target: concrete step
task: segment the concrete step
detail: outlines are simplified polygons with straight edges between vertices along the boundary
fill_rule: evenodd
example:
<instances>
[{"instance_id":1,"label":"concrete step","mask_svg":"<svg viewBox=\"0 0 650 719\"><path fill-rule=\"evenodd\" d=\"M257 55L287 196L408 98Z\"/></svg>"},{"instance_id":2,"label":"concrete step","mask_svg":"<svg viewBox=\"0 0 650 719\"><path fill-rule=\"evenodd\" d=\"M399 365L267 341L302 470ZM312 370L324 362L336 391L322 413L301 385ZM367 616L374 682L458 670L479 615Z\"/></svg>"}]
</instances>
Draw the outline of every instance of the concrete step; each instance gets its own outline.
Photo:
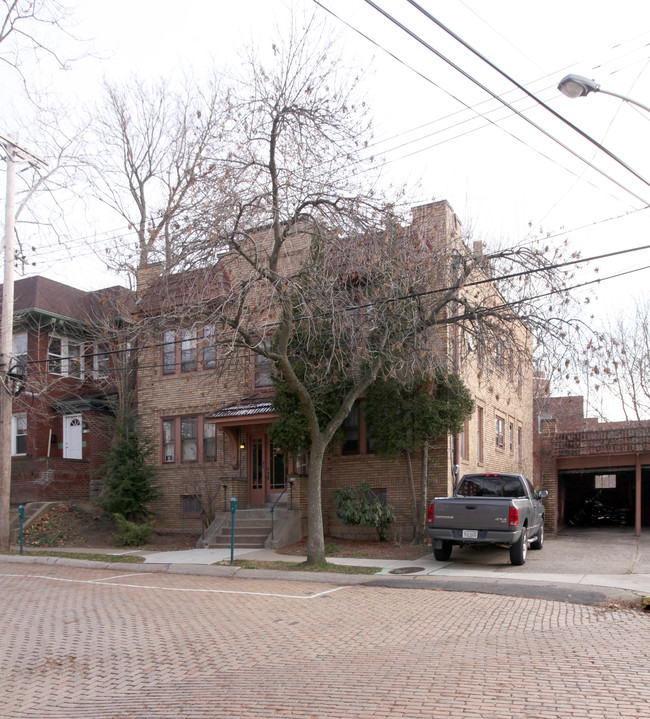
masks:
<instances>
[{"instance_id":1,"label":"concrete step","mask_svg":"<svg viewBox=\"0 0 650 719\"><path fill-rule=\"evenodd\" d=\"M251 539L247 538L241 539L236 538L234 542L234 548L244 548L261 549L265 547L265 539L261 540L257 539ZM220 537L210 544L210 548L226 548L231 546L230 538Z\"/></svg>"}]
</instances>

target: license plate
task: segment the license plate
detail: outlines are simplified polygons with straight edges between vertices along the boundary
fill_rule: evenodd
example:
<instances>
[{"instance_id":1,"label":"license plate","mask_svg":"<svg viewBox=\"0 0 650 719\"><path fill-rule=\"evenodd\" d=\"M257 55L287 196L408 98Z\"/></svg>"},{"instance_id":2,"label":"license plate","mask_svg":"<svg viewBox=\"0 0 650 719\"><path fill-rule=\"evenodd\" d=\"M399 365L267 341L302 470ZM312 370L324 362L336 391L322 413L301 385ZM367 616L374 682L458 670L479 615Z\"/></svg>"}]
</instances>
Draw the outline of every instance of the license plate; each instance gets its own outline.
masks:
<instances>
[{"instance_id":1,"label":"license plate","mask_svg":"<svg viewBox=\"0 0 650 719\"><path fill-rule=\"evenodd\" d=\"M478 537L478 530L463 530L462 533L462 538L465 539L477 539Z\"/></svg>"}]
</instances>

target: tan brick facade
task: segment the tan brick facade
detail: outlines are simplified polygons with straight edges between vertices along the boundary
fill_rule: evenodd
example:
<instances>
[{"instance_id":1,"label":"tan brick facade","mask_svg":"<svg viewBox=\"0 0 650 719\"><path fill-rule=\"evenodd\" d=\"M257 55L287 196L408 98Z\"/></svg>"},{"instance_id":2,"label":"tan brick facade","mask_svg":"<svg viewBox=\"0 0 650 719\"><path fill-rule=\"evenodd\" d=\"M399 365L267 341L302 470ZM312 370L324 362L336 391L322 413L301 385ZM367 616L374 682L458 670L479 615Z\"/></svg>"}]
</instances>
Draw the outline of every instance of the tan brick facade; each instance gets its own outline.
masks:
<instances>
[{"instance_id":1,"label":"tan brick facade","mask_svg":"<svg viewBox=\"0 0 650 719\"><path fill-rule=\"evenodd\" d=\"M201 520L197 513L184 511L184 497L199 493L203 499L217 492L216 502L222 510L224 501L237 495L240 509L251 505L251 477L256 461L251 453L255 437L265 429L264 418L257 417L249 426L242 416L239 426L229 432L220 427L216 431L216 459L205 459L200 435L184 459L181 418L197 419L197 435L206 421L206 416L218 409L240 401L264 397L254 386L253 358L242 356L238 364L225 372L201 368L201 341L197 345L198 361L196 370L183 371L181 362L174 372L165 373L161 336L152 336L142 343L152 345L141 355L138 385L138 407L144 426L155 439L162 496L153 508L157 516L157 527L171 530L200 530ZM507 366L498 371L485 369L470 353L457 369L474 397L477 408L467 424L465 448L462 459L456 457L460 440L450 437L432 441L429 457L428 497L447 495L453 487L453 464L461 465L459 474L475 471L512 471L530 475L532 471L532 370L528 362L515 373ZM366 482L373 488L385 491L387 501L395 507L398 520L397 534L407 540L411 535L411 500L404 458L394 461L367 453L343 455L339 446L331 449L324 461L322 486L325 531L336 531L334 489ZM414 225L425 226L431 242L460 243L460 223L445 201L414 209ZM306 517L307 499L307 479L297 472L293 490L293 507L301 509ZM421 457L413 456L413 470L418 497ZM440 346L455 351L451 337L441 331L439 338ZM287 262L298 265L300 249L287 254ZM501 447L496 440L497 417L503 421ZM171 426L175 421L175 435L170 439ZM482 462L479 456L479 437L482 444ZM445 271L437 268L438 282ZM164 443L170 445L169 454L165 454ZM522 327L516 330L525 338L525 331Z\"/></svg>"}]
</instances>

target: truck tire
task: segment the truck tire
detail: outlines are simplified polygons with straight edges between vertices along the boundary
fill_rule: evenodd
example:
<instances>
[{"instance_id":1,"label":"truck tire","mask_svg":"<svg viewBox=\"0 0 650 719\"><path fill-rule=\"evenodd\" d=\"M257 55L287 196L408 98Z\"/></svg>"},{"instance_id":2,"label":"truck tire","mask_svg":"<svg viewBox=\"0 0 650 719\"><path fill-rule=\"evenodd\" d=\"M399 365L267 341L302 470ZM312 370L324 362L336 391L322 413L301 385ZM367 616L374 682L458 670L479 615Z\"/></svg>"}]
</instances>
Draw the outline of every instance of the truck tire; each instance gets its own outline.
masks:
<instances>
[{"instance_id":1,"label":"truck tire","mask_svg":"<svg viewBox=\"0 0 650 719\"><path fill-rule=\"evenodd\" d=\"M435 559L442 562L449 560L451 555L452 551L453 544L448 541L443 541L441 548L434 548L433 551Z\"/></svg>"},{"instance_id":2,"label":"truck tire","mask_svg":"<svg viewBox=\"0 0 650 719\"><path fill-rule=\"evenodd\" d=\"M525 563L528 549L527 530L525 526L518 541L510 547L510 555L511 565L520 566Z\"/></svg>"},{"instance_id":3,"label":"truck tire","mask_svg":"<svg viewBox=\"0 0 650 719\"><path fill-rule=\"evenodd\" d=\"M537 536L534 541L530 544L530 548L534 550L541 550L543 546L544 538L544 527L543 522L539 529Z\"/></svg>"}]
</instances>

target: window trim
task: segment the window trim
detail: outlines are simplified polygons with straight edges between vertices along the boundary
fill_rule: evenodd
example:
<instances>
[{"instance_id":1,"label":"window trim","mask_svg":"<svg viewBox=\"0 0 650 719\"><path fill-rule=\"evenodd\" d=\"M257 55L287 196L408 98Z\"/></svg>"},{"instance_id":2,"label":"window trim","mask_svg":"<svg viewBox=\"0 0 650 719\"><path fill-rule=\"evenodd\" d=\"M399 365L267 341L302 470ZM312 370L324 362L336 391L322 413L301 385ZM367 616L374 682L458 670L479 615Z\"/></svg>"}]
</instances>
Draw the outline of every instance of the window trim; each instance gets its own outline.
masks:
<instances>
[{"instance_id":1,"label":"window trim","mask_svg":"<svg viewBox=\"0 0 650 719\"><path fill-rule=\"evenodd\" d=\"M481 406L477 406L477 464L482 465L484 462L484 408Z\"/></svg>"},{"instance_id":2,"label":"window trim","mask_svg":"<svg viewBox=\"0 0 650 719\"><path fill-rule=\"evenodd\" d=\"M51 332L48 336L47 361L47 370L48 374L82 380L85 380L85 345L83 341L73 339ZM53 353L51 348L52 340L57 340L60 344L60 353ZM73 358L70 354L70 346L78 347L79 351L78 355ZM72 374L70 369L73 362L78 364L79 370L79 374ZM58 371L52 370L52 362L58 363L59 367Z\"/></svg>"},{"instance_id":3,"label":"window trim","mask_svg":"<svg viewBox=\"0 0 650 719\"><path fill-rule=\"evenodd\" d=\"M461 461L469 461L469 418L466 417L464 421L463 430L459 434L459 453Z\"/></svg>"},{"instance_id":4,"label":"window trim","mask_svg":"<svg viewBox=\"0 0 650 719\"><path fill-rule=\"evenodd\" d=\"M214 325L196 325L190 329L184 328L167 329L162 332L162 340L160 344L161 360L161 374L168 377L200 371L206 371L216 369L218 359L216 349L216 341L209 345L206 342L206 338L216 338L216 333ZM213 357L206 362L205 358L206 350L213 350Z\"/></svg>"},{"instance_id":5,"label":"window trim","mask_svg":"<svg viewBox=\"0 0 650 719\"><path fill-rule=\"evenodd\" d=\"M26 411L12 414L11 427L11 456L27 456L28 419ZM24 437L25 451L21 452L18 451L18 437ZM24 422L24 432L19 432L19 423L21 423Z\"/></svg>"},{"instance_id":6,"label":"window trim","mask_svg":"<svg viewBox=\"0 0 650 719\"><path fill-rule=\"evenodd\" d=\"M13 334L12 339L12 361L21 365L27 365L29 353L29 334L28 330L23 332L18 332ZM24 351L19 351L18 343L18 339L24 337Z\"/></svg>"},{"instance_id":7,"label":"window trim","mask_svg":"<svg viewBox=\"0 0 650 719\"><path fill-rule=\"evenodd\" d=\"M374 455L374 450L371 445L372 439L365 419L364 408L364 399L356 399L350 413L356 408L358 408L358 424L351 427L356 429L357 435L358 448L345 450L345 436L340 445L340 451L342 456ZM345 425L351 415L347 416L342 425L344 433L346 428Z\"/></svg>"},{"instance_id":8,"label":"window trim","mask_svg":"<svg viewBox=\"0 0 650 719\"><path fill-rule=\"evenodd\" d=\"M97 342L93 347L93 356L92 360L93 370L93 375L94 379L105 379L109 377L111 357L110 349L108 343Z\"/></svg>"},{"instance_id":9,"label":"window trim","mask_svg":"<svg viewBox=\"0 0 650 719\"><path fill-rule=\"evenodd\" d=\"M160 463L165 466L171 465L208 464L216 462L218 458L218 449L216 425L207 421L204 415L197 413L192 414L168 415L161 417L160 433ZM206 439L212 439L205 434L207 426L211 424L214 428L214 457L206 457ZM193 437L183 437L183 423L188 420L195 420L195 432ZM196 448L196 459L186 458L186 449L188 441L194 441ZM166 441L165 428L166 424L171 428L170 439ZM172 448L173 453L167 453L168 448ZM166 457L172 457L169 461Z\"/></svg>"},{"instance_id":10,"label":"window trim","mask_svg":"<svg viewBox=\"0 0 650 719\"><path fill-rule=\"evenodd\" d=\"M194 494L188 494L184 495L180 495L180 514L184 517L196 517L200 516L202 511L201 504L200 495ZM192 508L186 509L186 502L193 505L194 503L198 504L198 509Z\"/></svg>"},{"instance_id":11,"label":"window trim","mask_svg":"<svg viewBox=\"0 0 650 719\"><path fill-rule=\"evenodd\" d=\"M273 361L258 353L253 353L253 389L263 392L272 390L272 381Z\"/></svg>"},{"instance_id":12,"label":"window trim","mask_svg":"<svg viewBox=\"0 0 650 719\"><path fill-rule=\"evenodd\" d=\"M496 448L503 451L505 448L505 418L495 414L495 444Z\"/></svg>"}]
</instances>

